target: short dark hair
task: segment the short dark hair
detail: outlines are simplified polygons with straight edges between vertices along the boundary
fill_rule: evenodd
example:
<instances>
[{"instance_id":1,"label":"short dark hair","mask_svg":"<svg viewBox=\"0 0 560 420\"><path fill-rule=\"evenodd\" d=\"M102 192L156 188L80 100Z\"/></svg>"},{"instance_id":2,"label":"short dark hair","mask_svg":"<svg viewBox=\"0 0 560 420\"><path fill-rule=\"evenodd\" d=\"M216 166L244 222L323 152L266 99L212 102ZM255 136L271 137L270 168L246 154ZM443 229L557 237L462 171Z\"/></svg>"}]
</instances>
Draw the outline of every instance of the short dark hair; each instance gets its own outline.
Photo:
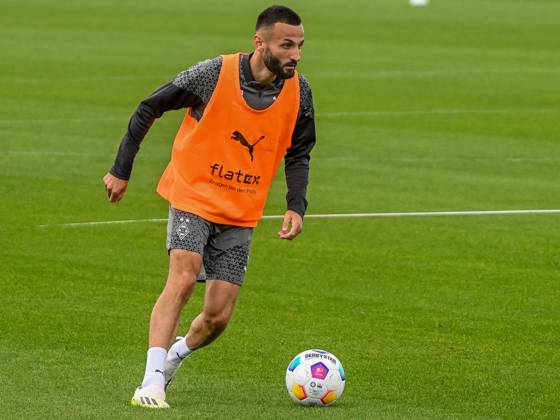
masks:
<instances>
[{"instance_id":1,"label":"short dark hair","mask_svg":"<svg viewBox=\"0 0 560 420\"><path fill-rule=\"evenodd\" d=\"M287 24L292 25L301 25L301 19L299 15L291 9L284 6L275 5L269 7L262 12L260 14L257 19L256 26L256 31L263 27L271 26L278 22Z\"/></svg>"}]
</instances>

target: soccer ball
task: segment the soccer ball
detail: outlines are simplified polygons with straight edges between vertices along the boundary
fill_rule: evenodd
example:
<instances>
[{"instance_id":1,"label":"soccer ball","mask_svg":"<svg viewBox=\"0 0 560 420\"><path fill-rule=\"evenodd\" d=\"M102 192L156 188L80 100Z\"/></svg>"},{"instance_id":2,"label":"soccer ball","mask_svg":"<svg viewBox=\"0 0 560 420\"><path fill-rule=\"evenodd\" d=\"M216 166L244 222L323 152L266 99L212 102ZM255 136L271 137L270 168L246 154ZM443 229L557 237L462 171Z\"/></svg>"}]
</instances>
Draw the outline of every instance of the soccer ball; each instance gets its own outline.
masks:
<instances>
[{"instance_id":1,"label":"soccer ball","mask_svg":"<svg viewBox=\"0 0 560 420\"><path fill-rule=\"evenodd\" d=\"M344 390L346 377L342 365L338 359L332 354L323 350L312 349L314 350L307 350L297 355L289 364L286 373L286 387L291 398L302 405L330 405L340 397Z\"/></svg>"}]
</instances>

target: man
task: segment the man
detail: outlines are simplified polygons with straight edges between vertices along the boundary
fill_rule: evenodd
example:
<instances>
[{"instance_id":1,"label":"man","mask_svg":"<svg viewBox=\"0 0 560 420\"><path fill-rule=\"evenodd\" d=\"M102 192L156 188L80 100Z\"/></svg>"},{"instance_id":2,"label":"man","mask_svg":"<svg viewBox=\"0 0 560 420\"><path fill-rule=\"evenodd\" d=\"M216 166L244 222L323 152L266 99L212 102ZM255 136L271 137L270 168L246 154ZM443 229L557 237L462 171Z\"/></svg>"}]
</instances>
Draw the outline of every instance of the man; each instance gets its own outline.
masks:
<instances>
[{"instance_id":1,"label":"man","mask_svg":"<svg viewBox=\"0 0 560 420\"><path fill-rule=\"evenodd\" d=\"M170 202L167 244L169 255L169 271L166 284L153 309L150 321L148 354L144 379L132 398L132 404L149 408L167 408L166 391L182 362L194 351L210 343L224 331L231 317L247 265L252 231L261 217L273 175L284 156L287 187L287 207L279 237L290 241L300 233L307 204L305 197L308 180L309 154L315 143L315 132L311 91L307 82L296 70L304 40L304 33L300 17L288 7L272 6L258 16L254 38L254 53L226 55L202 62L184 71L141 103L131 118L127 132L123 137L113 168L103 179L110 202L118 202L126 191L134 157L152 123L167 110L187 108L186 116L175 138L171 160L158 185L158 193ZM206 288L202 312L193 320L186 335L176 338L182 308L191 296L198 276L206 277Z\"/></svg>"}]
</instances>

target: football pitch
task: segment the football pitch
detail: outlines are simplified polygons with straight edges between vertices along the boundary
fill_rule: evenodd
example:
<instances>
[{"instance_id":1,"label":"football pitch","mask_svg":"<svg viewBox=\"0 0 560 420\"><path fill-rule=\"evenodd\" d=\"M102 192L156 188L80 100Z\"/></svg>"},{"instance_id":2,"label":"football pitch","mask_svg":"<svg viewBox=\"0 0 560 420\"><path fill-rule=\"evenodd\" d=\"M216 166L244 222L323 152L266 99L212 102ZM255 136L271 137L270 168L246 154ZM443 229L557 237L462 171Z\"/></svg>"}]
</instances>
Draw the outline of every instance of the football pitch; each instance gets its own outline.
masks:
<instances>
[{"instance_id":1,"label":"football pitch","mask_svg":"<svg viewBox=\"0 0 560 420\"><path fill-rule=\"evenodd\" d=\"M121 137L138 102L188 66L219 54L252 50L251 38L257 14L271 3L262 1L215 1L3 0L0 17L0 418L82 418L95 419L158 418L525 419L560 418L560 214L306 219L303 234L292 242L278 240L279 220L263 220L255 231L249 268L233 319L225 335L187 360L167 395L172 410L154 413L128 405L143 375L149 315L166 277L165 222L147 220L167 217L167 204L154 192L184 111L171 111L153 125L136 160L128 193L119 205L108 204L101 180L112 164ZM318 142L312 154L308 214L316 214L560 209L560 2L553 0L432 0L428 7L410 7L408 0L296 1L284 2L302 15L306 37L300 69L313 88ZM291 401L284 386L285 369L293 356L308 348L323 348L339 357L347 373L346 389L340 400L328 408L302 408ZM285 211L285 181L281 170L271 189L265 214L278 215ZM204 289L199 285L182 316L182 331L200 309ZM64 224L132 220L129 224L68 225Z\"/></svg>"}]
</instances>

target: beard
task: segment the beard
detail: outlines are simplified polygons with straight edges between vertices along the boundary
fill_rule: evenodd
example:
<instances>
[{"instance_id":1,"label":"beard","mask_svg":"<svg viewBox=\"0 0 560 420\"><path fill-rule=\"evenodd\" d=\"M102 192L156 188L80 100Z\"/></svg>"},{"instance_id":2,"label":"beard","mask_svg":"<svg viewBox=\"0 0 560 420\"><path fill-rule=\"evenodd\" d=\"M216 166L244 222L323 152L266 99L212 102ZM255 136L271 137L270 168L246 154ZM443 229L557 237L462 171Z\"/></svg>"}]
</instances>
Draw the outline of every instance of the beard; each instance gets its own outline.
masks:
<instances>
[{"instance_id":1,"label":"beard","mask_svg":"<svg viewBox=\"0 0 560 420\"><path fill-rule=\"evenodd\" d=\"M273 55L269 48L264 53L263 57L263 61L268 70L274 74L278 77L282 79L287 79L292 78L295 74L295 67L297 66L297 62L294 60L290 60L282 65L281 61ZM287 65L293 65L293 69L286 70L285 67Z\"/></svg>"}]
</instances>

